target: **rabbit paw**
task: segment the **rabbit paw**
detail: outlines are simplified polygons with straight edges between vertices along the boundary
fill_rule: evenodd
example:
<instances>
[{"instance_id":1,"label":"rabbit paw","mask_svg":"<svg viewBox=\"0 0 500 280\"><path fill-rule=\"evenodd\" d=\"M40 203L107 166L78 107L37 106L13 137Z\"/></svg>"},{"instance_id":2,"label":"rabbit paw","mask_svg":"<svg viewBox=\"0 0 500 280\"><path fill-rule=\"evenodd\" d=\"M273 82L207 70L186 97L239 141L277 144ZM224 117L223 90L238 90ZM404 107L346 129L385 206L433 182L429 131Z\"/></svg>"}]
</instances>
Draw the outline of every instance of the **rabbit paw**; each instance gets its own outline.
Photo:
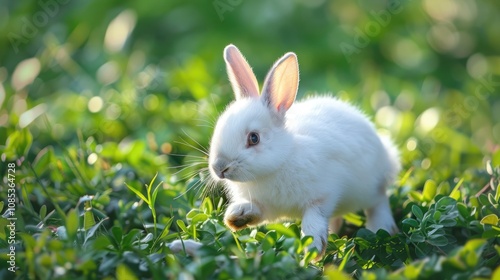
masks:
<instances>
[{"instance_id":1,"label":"rabbit paw","mask_svg":"<svg viewBox=\"0 0 500 280\"><path fill-rule=\"evenodd\" d=\"M226 211L224 220L226 225L232 230L235 231L243 229L250 225L255 225L259 223L261 219L261 215L260 210L256 205L248 202L243 203L239 203L231 204Z\"/></svg>"}]
</instances>

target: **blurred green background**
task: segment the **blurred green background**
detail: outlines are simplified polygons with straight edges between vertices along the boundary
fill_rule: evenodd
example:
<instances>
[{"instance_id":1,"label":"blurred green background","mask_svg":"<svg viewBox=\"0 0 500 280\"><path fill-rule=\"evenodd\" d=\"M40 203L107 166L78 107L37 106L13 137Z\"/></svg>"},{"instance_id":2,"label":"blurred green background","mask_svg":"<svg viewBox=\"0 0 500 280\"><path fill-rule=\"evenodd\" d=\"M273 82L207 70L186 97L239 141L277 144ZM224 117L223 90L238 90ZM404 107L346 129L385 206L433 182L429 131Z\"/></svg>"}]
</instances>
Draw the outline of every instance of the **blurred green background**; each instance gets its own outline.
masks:
<instances>
[{"instance_id":1,"label":"blurred green background","mask_svg":"<svg viewBox=\"0 0 500 280\"><path fill-rule=\"evenodd\" d=\"M373 118L381 131L390 133L400 148L406 168L417 167L419 172L434 173L432 166L442 166L434 178L446 178L468 166L481 166L489 159L499 164L500 122L500 2L455 0L331 1L316 0L270 1L219 0L211 1L115 1L111 0L77 1L67 0L3 1L0 7L0 139L3 162L24 155L31 161L46 146L62 147L82 143L93 149L92 157L87 158L89 164L99 163L98 158L114 157L129 163L140 171L145 156L161 171L167 166L179 164L182 160L169 154L199 153L181 141L208 147L211 131L206 122L213 123L219 113L233 99L223 63L222 50L228 43L235 43L246 56L261 82L272 63L285 52L292 51L298 55L301 73L299 98L316 93L329 93L357 104ZM30 142L26 129L34 136L30 151L19 151L19 142ZM137 148L137 158L124 155Z\"/></svg>"},{"instance_id":2,"label":"blurred green background","mask_svg":"<svg viewBox=\"0 0 500 280\"><path fill-rule=\"evenodd\" d=\"M343 271L360 276L365 268L377 267L425 278L449 279L459 270L463 278L491 275L498 262L498 186L495 196L489 190L498 185L500 158L500 6L499 0L470 1L466 0L358 0L286 0L268 1L232 0L188 1L48 0L28 1L0 0L0 157L3 182L0 186L0 211L7 208L7 185L16 189L17 279L94 278L104 279L130 279L129 269L142 278L178 279L179 272L195 274L206 280L206 270L239 279L243 275L270 277L292 273L298 279L297 266L303 266L295 238L287 238L282 245L273 227L301 233L296 224L253 229L257 244L249 239L250 229L231 234L222 223L223 198L200 200L201 189L206 189L203 169L207 164L202 151L208 148L214 122L233 98L222 56L223 47L233 42L246 56L261 84L272 63L289 50L297 54L300 66L299 99L316 94L329 94L354 103L371 117L382 134L390 134L400 149L403 169L390 195L392 210L402 232L397 238L406 251L399 255L391 242L381 246L379 263L371 256L361 230L356 238L346 238L343 232L331 241L324 271L336 272L331 264L344 266L356 246L359 254ZM174 258L165 245L179 238L193 238L215 248L205 262L193 262L182 256ZM422 225L411 217L429 216L441 223L437 200L447 205L442 217L454 215L446 230L437 231L422 220ZM0 254L0 277L12 277L6 269L6 253ZM136 194L150 192L154 186L155 203ZM7 248L7 230L0 232L0 248ZM235 262L228 256L244 252L250 255ZM16 167L15 175L7 176L7 163ZM275 241L276 259L265 236ZM271 258L253 257L264 249ZM0 227L5 228L7 209L0 220ZM243 247L235 251L233 242L242 242ZM443 263L444 256L458 268ZM229 266L220 268L221 256ZM352 220L362 224L362 216ZM143 263L151 258L154 264Z\"/></svg>"}]
</instances>

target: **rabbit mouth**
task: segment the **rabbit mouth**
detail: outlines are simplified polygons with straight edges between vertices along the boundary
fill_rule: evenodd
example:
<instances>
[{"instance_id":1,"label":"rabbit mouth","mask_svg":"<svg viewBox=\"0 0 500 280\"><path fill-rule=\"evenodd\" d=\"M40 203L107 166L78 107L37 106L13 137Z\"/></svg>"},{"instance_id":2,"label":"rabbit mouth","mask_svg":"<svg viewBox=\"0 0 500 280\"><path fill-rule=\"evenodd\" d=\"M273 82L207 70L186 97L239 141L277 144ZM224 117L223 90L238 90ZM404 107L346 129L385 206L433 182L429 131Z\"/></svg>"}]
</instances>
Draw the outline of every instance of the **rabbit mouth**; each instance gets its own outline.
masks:
<instances>
[{"instance_id":1,"label":"rabbit mouth","mask_svg":"<svg viewBox=\"0 0 500 280\"><path fill-rule=\"evenodd\" d=\"M229 170L229 167L227 167L223 170L219 171L214 171L218 178L219 177L220 179L224 179L227 178L227 174Z\"/></svg>"},{"instance_id":2,"label":"rabbit mouth","mask_svg":"<svg viewBox=\"0 0 500 280\"><path fill-rule=\"evenodd\" d=\"M243 182L250 181L255 176L251 176L247 170L243 169L240 162L236 160L229 162L223 159L217 159L210 165L210 169L213 177L218 180L226 180L238 182Z\"/></svg>"},{"instance_id":3,"label":"rabbit mouth","mask_svg":"<svg viewBox=\"0 0 500 280\"><path fill-rule=\"evenodd\" d=\"M211 169L213 173L217 178L222 180L225 179L231 180L233 178L236 164L235 162L229 162L223 159L218 158L210 166Z\"/></svg>"}]
</instances>

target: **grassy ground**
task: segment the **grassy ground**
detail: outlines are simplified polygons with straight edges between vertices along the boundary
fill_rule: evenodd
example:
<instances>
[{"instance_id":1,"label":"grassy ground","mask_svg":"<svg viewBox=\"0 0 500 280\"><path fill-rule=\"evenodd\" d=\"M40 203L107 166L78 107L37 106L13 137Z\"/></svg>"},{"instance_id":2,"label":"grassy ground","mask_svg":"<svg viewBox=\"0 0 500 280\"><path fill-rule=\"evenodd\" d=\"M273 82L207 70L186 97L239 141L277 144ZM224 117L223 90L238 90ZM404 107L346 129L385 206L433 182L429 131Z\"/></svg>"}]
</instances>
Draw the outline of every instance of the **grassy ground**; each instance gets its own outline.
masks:
<instances>
[{"instance_id":1,"label":"grassy ground","mask_svg":"<svg viewBox=\"0 0 500 280\"><path fill-rule=\"evenodd\" d=\"M17 273L11 274L5 266L10 251L3 249L2 276L14 275L19 279L34 279L107 278L111 279L166 278L176 279L180 276L199 278L256 278L275 279L284 278L307 279L326 275L334 278L353 276L365 279L451 279L490 278L494 272L498 278L500 255L498 216L500 169L489 166L484 169L467 169L462 176L438 182L413 167L407 170L392 191L391 202L401 232L393 237L382 231L375 234L357 226L363 224L363 216L353 214L346 217L348 222L339 234L330 234L327 252L322 261L313 265L307 262L315 256L302 251L311 240L307 237L300 239L300 223L271 224L267 226L231 233L222 223L224 201L221 197L199 199L194 190L185 192L198 184L197 177L186 183L174 181L171 173L166 172L152 178L158 158L137 142L130 143L114 154L107 156L112 144L106 144L106 149L91 141L84 141L81 146L61 148L64 152L59 157L51 146L41 151L33 162L20 159L6 165L16 170L15 177L10 177L16 186L15 219L15 258ZM193 258L183 254L173 255L165 245L179 238L200 240L204 245L198 257ZM9 205L7 200L3 205L2 227L9 225ZM4 248L8 247L10 232L8 226L0 237ZM134 167L134 157L144 173L152 172L150 177L139 174ZM88 164L95 153L99 155L95 162Z\"/></svg>"},{"instance_id":2,"label":"grassy ground","mask_svg":"<svg viewBox=\"0 0 500 280\"><path fill-rule=\"evenodd\" d=\"M0 279L313 279L322 277L336 279L500 279L500 148L499 40L498 31L500 8L496 1L467 2L463 1L346 1L272 1L208 1L196 3L181 1L83 1L51 1L27 3L10 2L0 8L0 173L2 177L0 197ZM291 50L297 53L301 69L300 98L323 91L355 103L371 117L381 132L392 136L401 152L403 169L390 192L391 207L401 233L391 237L383 231L373 233L363 229L363 213L349 214L340 232L329 236L327 253L319 263L309 263L315 255L303 253L311 238L300 238L300 220L231 232L221 222L227 200L217 188L207 193L202 170L207 162L202 150L208 147L214 120L233 98L223 65L222 48L232 42L244 52L261 81L274 59ZM177 239L195 239L205 244L197 257L170 253L167 244Z\"/></svg>"}]
</instances>

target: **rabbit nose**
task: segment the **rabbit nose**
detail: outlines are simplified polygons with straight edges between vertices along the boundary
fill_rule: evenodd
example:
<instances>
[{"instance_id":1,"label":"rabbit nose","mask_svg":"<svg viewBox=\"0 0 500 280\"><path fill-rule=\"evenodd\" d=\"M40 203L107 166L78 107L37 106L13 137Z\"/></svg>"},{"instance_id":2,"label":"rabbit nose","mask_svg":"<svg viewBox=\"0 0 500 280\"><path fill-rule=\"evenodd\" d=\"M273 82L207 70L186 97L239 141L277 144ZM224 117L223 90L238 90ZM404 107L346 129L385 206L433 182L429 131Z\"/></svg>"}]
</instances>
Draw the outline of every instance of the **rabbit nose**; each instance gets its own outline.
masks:
<instances>
[{"instance_id":1,"label":"rabbit nose","mask_svg":"<svg viewBox=\"0 0 500 280\"><path fill-rule=\"evenodd\" d=\"M218 159L212 164L212 168L215 174L221 179L222 179L226 178L226 174L229 170L229 167L225 160Z\"/></svg>"},{"instance_id":2,"label":"rabbit nose","mask_svg":"<svg viewBox=\"0 0 500 280\"><path fill-rule=\"evenodd\" d=\"M225 178L225 174L229 169L229 167L226 167L225 169L220 172L220 176L218 176L222 179Z\"/></svg>"}]
</instances>

